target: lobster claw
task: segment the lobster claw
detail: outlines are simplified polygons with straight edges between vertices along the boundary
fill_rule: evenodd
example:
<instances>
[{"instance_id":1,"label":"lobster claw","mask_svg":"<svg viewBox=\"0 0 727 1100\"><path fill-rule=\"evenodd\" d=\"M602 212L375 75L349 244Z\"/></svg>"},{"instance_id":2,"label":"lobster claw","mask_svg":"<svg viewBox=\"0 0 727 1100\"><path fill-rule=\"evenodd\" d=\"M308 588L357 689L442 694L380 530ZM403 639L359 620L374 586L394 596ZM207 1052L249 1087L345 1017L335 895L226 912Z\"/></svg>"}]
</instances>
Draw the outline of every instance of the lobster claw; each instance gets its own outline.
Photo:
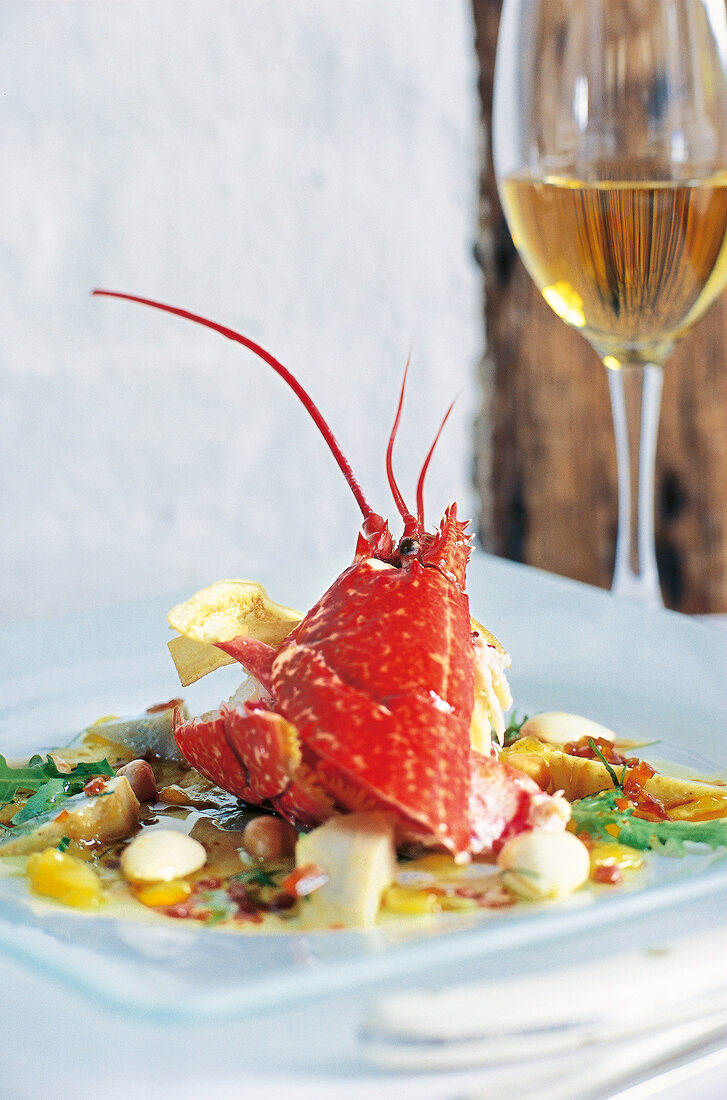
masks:
<instances>
[{"instance_id":1,"label":"lobster claw","mask_svg":"<svg viewBox=\"0 0 727 1100\"><path fill-rule=\"evenodd\" d=\"M468 816L469 770L469 736L466 726L448 705L424 696L400 695L375 704L366 692L334 675L322 654L312 647L296 646L281 653L275 668L275 690L284 696L286 712L298 729L306 748L343 778L352 792L347 809L361 809L360 795L368 796L371 807L394 809L412 828L455 852L467 851L470 835ZM285 685L326 683L326 690L317 696L315 714L311 713L309 697L304 688L290 692Z\"/></svg>"}]
</instances>

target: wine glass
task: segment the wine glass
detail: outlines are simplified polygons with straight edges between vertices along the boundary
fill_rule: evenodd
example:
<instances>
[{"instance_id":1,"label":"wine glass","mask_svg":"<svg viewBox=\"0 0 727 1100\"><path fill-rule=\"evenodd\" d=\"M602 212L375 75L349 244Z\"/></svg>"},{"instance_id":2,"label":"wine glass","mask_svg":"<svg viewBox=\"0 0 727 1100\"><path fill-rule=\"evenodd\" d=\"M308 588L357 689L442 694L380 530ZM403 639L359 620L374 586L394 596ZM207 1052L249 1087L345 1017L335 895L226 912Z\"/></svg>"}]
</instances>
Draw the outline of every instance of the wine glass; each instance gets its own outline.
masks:
<instances>
[{"instance_id":1,"label":"wine glass","mask_svg":"<svg viewBox=\"0 0 727 1100\"><path fill-rule=\"evenodd\" d=\"M494 163L500 197L515 245L541 294L560 318L583 333L607 368L616 439L619 495L618 532L612 592L654 606L661 606L654 537L654 468L664 362L676 343L706 310L727 282L727 20L724 0L504 0L497 48L493 112Z\"/></svg>"}]
</instances>

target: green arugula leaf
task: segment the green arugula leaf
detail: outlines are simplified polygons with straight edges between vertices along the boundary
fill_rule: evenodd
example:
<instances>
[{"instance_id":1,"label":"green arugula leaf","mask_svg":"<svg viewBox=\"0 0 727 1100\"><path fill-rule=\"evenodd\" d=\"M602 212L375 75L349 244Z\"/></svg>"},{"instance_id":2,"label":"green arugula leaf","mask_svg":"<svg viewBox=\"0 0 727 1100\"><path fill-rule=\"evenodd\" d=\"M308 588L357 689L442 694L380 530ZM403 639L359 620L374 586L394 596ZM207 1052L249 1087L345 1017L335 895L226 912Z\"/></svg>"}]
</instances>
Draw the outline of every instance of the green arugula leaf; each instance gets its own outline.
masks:
<instances>
[{"instance_id":1,"label":"green arugula leaf","mask_svg":"<svg viewBox=\"0 0 727 1100\"><path fill-rule=\"evenodd\" d=\"M104 759L100 761L86 762L80 762L73 767L70 773L61 772L49 755L42 767L49 778L60 778L66 781L70 780L75 784L79 784L80 790L90 778L100 776L113 777L115 773L108 760Z\"/></svg>"},{"instance_id":2,"label":"green arugula leaf","mask_svg":"<svg viewBox=\"0 0 727 1100\"><path fill-rule=\"evenodd\" d=\"M54 778L43 784L14 815L11 819L12 825L19 825L51 809L60 801L64 801L68 796L66 789L66 785L62 779Z\"/></svg>"},{"instance_id":3,"label":"green arugula leaf","mask_svg":"<svg viewBox=\"0 0 727 1100\"><path fill-rule=\"evenodd\" d=\"M26 766L12 767L0 754L0 805L12 802L19 793L31 795L11 820L13 825L21 824L49 810L65 799L81 792L90 778L98 776L112 777L115 773L107 760L79 763L69 773L61 772L49 754L45 759L35 755Z\"/></svg>"},{"instance_id":4,"label":"green arugula leaf","mask_svg":"<svg viewBox=\"0 0 727 1100\"><path fill-rule=\"evenodd\" d=\"M633 816L633 808L618 809L615 802L620 793L616 790L608 790L576 801L572 806L572 818L577 833L586 833L594 839L611 841L615 839L627 846L642 850L650 849L663 850L676 855L686 854L685 842L706 844L713 849L727 846L727 817L698 822L694 821L652 821ZM618 838L606 826L614 827L618 827Z\"/></svg>"},{"instance_id":5,"label":"green arugula leaf","mask_svg":"<svg viewBox=\"0 0 727 1100\"><path fill-rule=\"evenodd\" d=\"M37 762L38 758L34 757L27 766L14 768L9 765L4 757L0 754L0 803L5 804L12 801L18 791L35 791L47 778Z\"/></svg>"}]
</instances>

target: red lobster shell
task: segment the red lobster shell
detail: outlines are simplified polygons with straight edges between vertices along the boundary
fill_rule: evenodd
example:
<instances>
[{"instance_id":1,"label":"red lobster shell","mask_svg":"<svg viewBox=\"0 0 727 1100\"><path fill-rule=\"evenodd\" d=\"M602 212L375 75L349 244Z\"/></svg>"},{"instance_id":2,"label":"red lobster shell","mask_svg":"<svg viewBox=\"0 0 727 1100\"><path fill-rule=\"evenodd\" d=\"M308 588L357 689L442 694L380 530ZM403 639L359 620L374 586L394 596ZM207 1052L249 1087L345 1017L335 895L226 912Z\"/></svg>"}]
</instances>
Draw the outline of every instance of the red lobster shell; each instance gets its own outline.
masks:
<instances>
[{"instance_id":1,"label":"red lobster shell","mask_svg":"<svg viewBox=\"0 0 727 1100\"><path fill-rule=\"evenodd\" d=\"M250 340L194 314L127 295L114 295L154 306L210 327L253 350L289 383L313 417L350 484L365 519L353 564L343 572L277 649L247 635L216 644L245 667L263 688L260 699L221 707L217 715L177 725L175 736L182 754L205 777L249 803L270 806L297 825L313 826L337 812L382 808L396 813L399 839L445 848L456 854L495 851L512 833L539 826L563 828L569 812L562 798L547 796L523 773L470 748L470 725L475 704L477 659L490 642L473 630L465 584L471 539L452 504L435 534L424 531L422 485L435 444L429 451L417 487L417 517L407 510L391 469L391 455L402 406L403 387L387 453L388 480L404 523L404 534L396 545L385 521L370 508L341 450L308 394L285 368Z\"/></svg>"}]
</instances>

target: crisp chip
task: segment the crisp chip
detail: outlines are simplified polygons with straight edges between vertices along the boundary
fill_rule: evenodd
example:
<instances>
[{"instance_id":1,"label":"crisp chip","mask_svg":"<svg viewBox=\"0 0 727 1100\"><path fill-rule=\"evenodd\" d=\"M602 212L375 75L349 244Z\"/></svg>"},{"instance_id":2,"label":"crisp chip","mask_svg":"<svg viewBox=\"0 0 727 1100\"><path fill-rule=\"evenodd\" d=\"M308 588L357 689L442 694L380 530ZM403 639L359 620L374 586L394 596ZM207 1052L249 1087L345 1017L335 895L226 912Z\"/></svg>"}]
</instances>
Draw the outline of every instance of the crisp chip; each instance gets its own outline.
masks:
<instances>
[{"instance_id":1,"label":"crisp chip","mask_svg":"<svg viewBox=\"0 0 727 1100\"><path fill-rule=\"evenodd\" d=\"M261 584L247 580L227 580L215 583L197 592L188 600L172 609L168 616L168 622L182 637L172 639L168 644L183 686L187 686L222 665L234 663L234 659L215 647L215 643L227 641L240 636L249 636L277 648L302 619L301 613L272 601Z\"/></svg>"},{"instance_id":2,"label":"crisp chip","mask_svg":"<svg viewBox=\"0 0 727 1100\"><path fill-rule=\"evenodd\" d=\"M179 634L168 642L168 647L178 673L181 685L185 687L195 682L204 676L222 666L236 663L235 659L224 652L211 643L197 641Z\"/></svg>"},{"instance_id":3,"label":"crisp chip","mask_svg":"<svg viewBox=\"0 0 727 1100\"><path fill-rule=\"evenodd\" d=\"M277 604L269 598L264 588L258 583L246 580L228 580L215 583L197 592L188 600L174 608L168 615L168 623L181 634L196 641L211 643L228 641L243 634L277 647L301 620L303 615L293 609Z\"/></svg>"}]
</instances>

